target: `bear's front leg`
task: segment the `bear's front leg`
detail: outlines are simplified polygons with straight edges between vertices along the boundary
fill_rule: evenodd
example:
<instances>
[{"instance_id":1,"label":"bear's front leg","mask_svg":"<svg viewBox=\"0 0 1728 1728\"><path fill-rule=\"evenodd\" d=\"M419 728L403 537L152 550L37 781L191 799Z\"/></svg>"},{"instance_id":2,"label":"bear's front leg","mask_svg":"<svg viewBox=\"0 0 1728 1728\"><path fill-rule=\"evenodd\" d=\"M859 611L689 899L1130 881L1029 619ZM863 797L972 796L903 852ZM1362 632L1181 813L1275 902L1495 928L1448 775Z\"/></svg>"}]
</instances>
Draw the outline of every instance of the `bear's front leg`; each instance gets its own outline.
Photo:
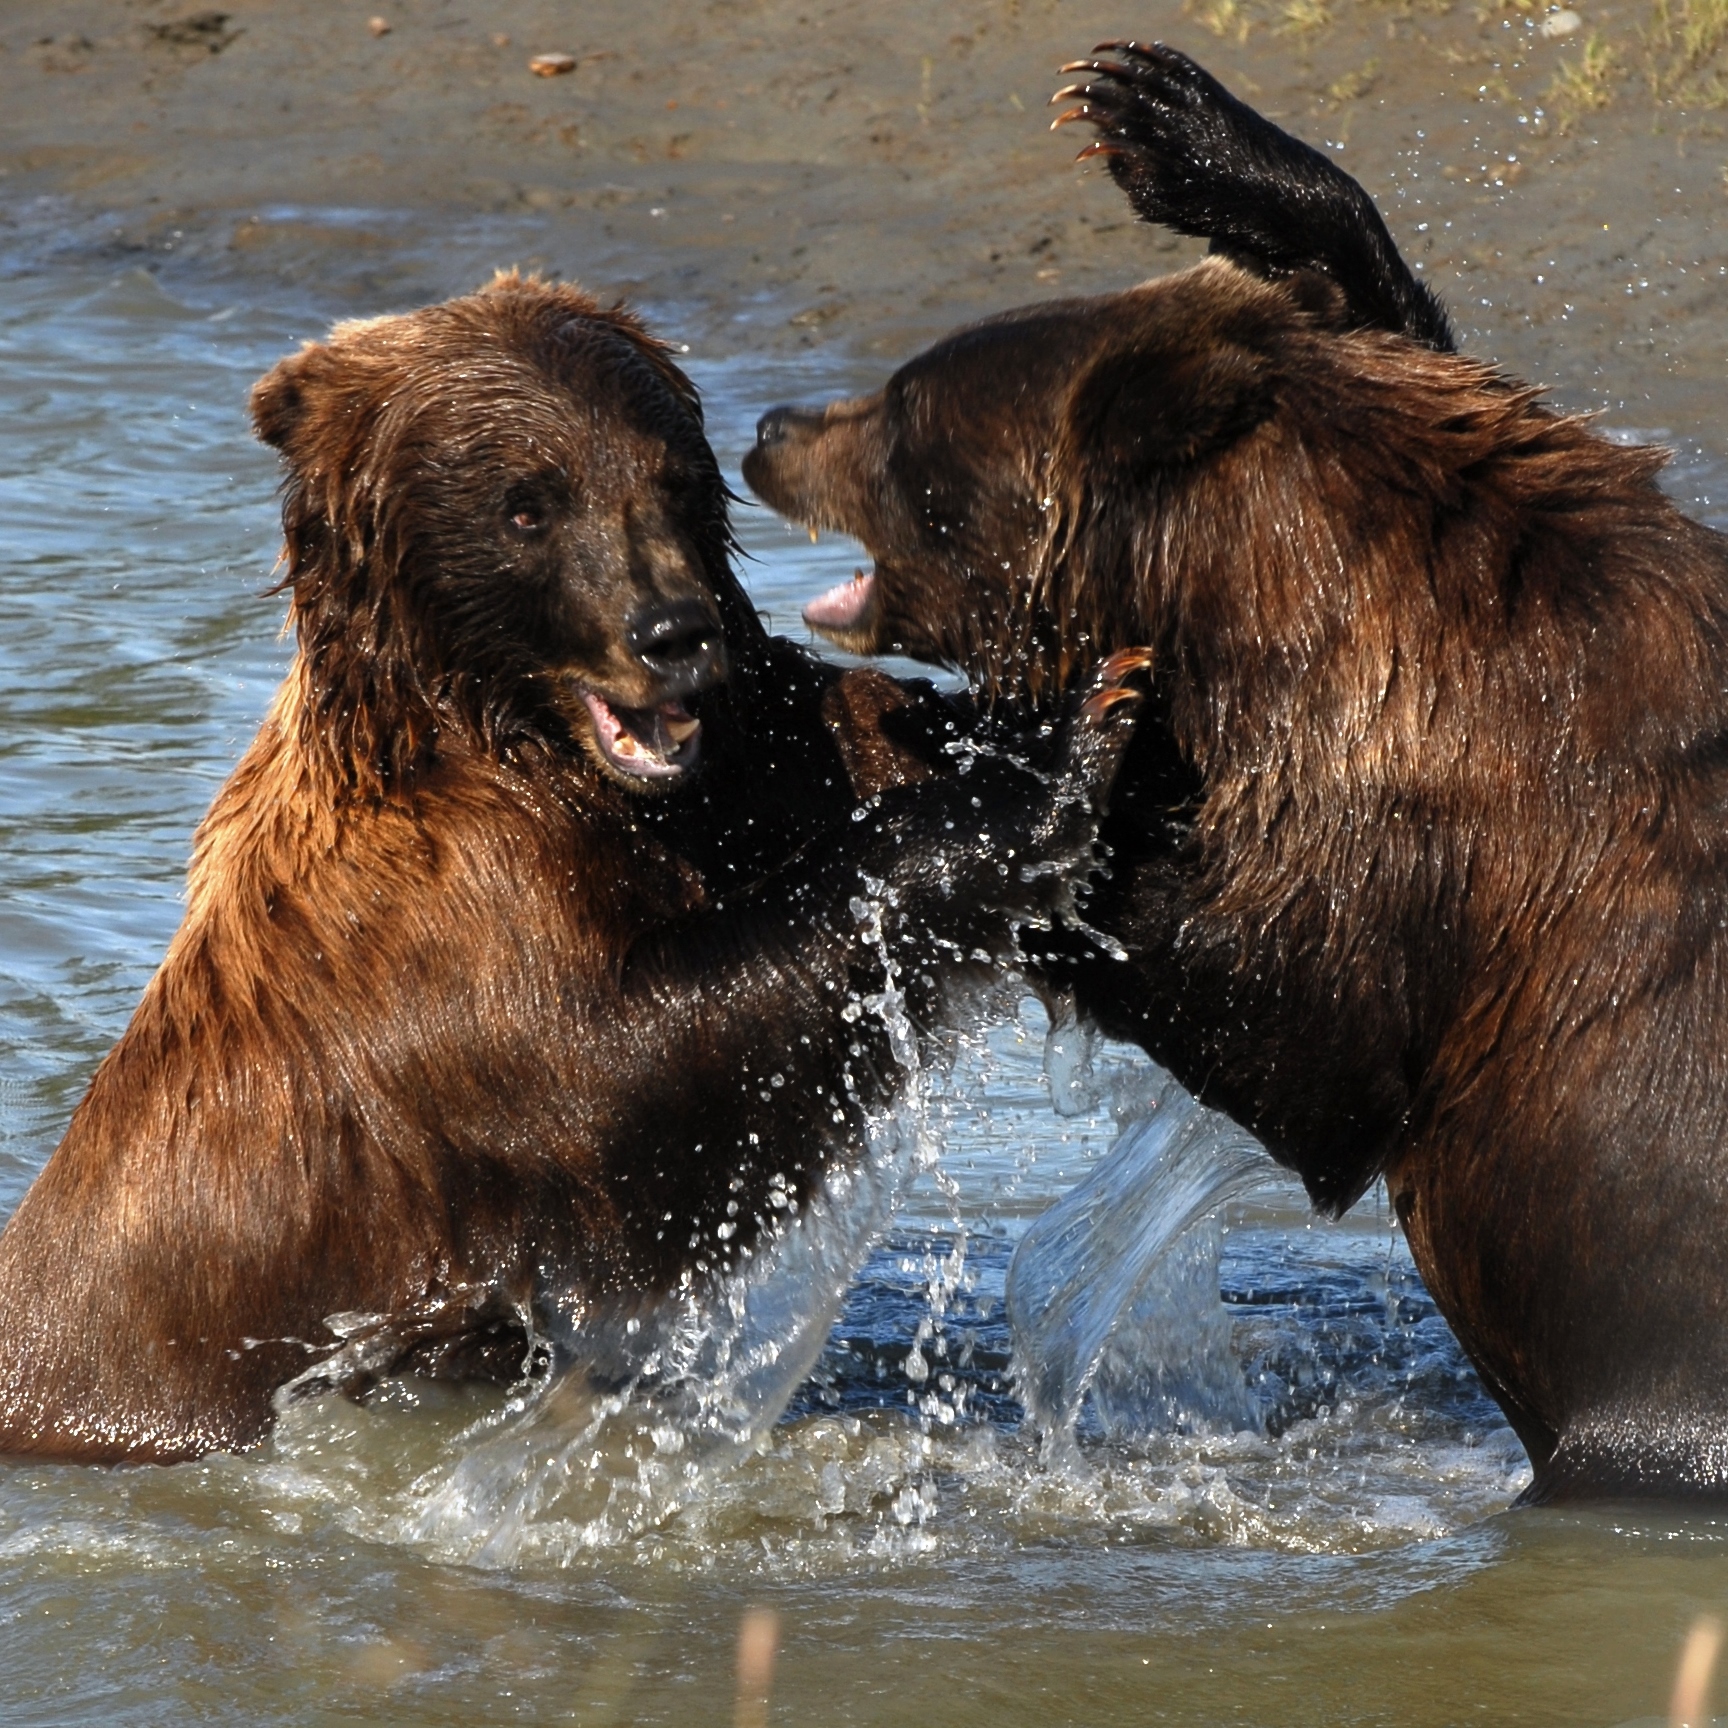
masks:
<instances>
[{"instance_id":1,"label":"bear's front leg","mask_svg":"<svg viewBox=\"0 0 1728 1728\"><path fill-rule=\"evenodd\" d=\"M1236 98L1187 56L1162 44L1104 43L1094 52L1119 58L1070 61L1061 71L1088 73L1088 81L1064 87L1052 101L1078 101L1053 124L1087 121L1101 134L1080 156L1102 155L1139 217L1212 242L1212 249L1267 275L1319 270L1343 290L1353 324L1390 330L1446 352L1455 349L1456 341L1439 300L1412 275L1364 188L1317 150L1288 134Z\"/></svg>"}]
</instances>

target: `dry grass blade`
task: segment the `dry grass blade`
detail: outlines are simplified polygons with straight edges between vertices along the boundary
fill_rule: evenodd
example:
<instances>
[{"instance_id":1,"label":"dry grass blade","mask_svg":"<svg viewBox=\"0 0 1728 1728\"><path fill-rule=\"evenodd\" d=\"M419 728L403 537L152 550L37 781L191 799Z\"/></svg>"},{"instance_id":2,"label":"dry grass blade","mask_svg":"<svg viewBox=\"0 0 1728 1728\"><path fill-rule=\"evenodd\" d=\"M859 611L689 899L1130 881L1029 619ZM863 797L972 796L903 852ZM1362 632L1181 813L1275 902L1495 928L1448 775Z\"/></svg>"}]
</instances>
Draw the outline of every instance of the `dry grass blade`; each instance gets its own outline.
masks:
<instances>
[{"instance_id":1,"label":"dry grass blade","mask_svg":"<svg viewBox=\"0 0 1728 1728\"><path fill-rule=\"evenodd\" d=\"M1671 1700L1669 1716L1670 1728L1707 1728L1710 1683L1724 1635L1723 1625L1715 1616L1703 1615L1694 1621L1684 1646Z\"/></svg>"},{"instance_id":2,"label":"dry grass blade","mask_svg":"<svg viewBox=\"0 0 1728 1728\"><path fill-rule=\"evenodd\" d=\"M772 1609L752 1608L745 1612L740 1623L737 1659L737 1686L734 1728L767 1728L774 1665L779 1639L779 1616Z\"/></svg>"}]
</instances>

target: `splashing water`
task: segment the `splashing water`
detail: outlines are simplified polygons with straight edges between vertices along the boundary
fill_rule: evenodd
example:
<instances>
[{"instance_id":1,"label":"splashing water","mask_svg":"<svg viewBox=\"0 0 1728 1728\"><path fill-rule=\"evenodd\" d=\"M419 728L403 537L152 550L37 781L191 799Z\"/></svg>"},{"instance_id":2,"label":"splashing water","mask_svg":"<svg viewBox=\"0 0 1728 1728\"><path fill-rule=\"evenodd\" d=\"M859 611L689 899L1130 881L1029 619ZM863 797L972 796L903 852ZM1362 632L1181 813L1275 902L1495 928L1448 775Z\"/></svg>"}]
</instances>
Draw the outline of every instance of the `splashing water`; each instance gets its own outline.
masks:
<instances>
[{"instance_id":1,"label":"splashing water","mask_svg":"<svg viewBox=\"0 0 1728 1728\"><path fill-rule=\"evenodd\" d=\"M733 1278L688 1286L654 1311L589 1320L562 1341L569 1370L506 1401L400 1382L366 1410L329 1398L289 1411L263 1459L239 1466L265 1514L492 1570L629 1567L685 1574L733 1564L823 1577L842 1567L1005 1555L1017 1543L1108 1527L1284 1551L1353 1551L1438 1535L1510 1498L1523 1483L1521 1454L1482 1404L1409 1271L1363 1239L1369 1265L1334 1275L1280 1225L1267 1230L1263 1193L1225 1230L1207 1215L1275 1173L1262 1153L1133 1053L1080 1040L1061 1018L1048 1032L1025 1004L1020 1059L1000 1033L967 1035L910 1075L900 1108L874 1125L867 1156L832 1174L822 1194ZM1075 1112L1052 1137L1034 1052L1042 1040ZM1044 1141L1034 1192L1003 1170L1025 1133ZM970 1155L995 1142L996 1202L981 1212ZM1084 1173L1080 1187L1031 1219L1041 1197ZM1301 1202L1286 1182L1272 1212ZM1046 1400L1023 1427L1019 1401Z\"/></svg>"},{"instance_id":2,"label":"splashing water","mask_svg":"<svg viewBox=\"0 0 1728 1728\"><path fill-rule=\"evenodd\" d=\"M1052 1107L1058 1116L1069 1120L1084 1115L1100 1102L1100 1089L1097 1071L1098 1032L1091 1026L1080 1023L1072 999L1060 1001L1048 1027L1044 1045L1043 1068Z\"/></svg>"},{"instance_id":3,"label":"splashing water","mask_svg":"<svg viewBox=\"0 0 1728 1728\"><path fill-rule=\"evenodd\" d=\"M446 1558L486 1565L511 1565L534 1555L564 1562L581 1552L612 1547L666 1520L748 1453L771 1427L820 1354L849 1284L888 1222L911 1163L897 1117L873 1134L870 1154L855 1168L839 1170L750 1270L708 1289L687 1284L651 1317L608 1323L577 1341L589 1358L457 1439L452 1460L426 1473L412 1490L397 1534ZM632 1365L621 1382L593 1370L619 1358Z\"/></svg>"},{"instance_id":4,"label":"splashing water","mask_svg":"<svg viewBox=\"0 0 1728 1728\"><path fill-rule=\"evenodd\" d=\"M1042 1431L1046 1458L1071 1454L1075 1428L1088 1393L1105 1432L1259 1428L1259 1409L1230 1347L1230 1325L1219 1298L1218 1271L1222 1242L1216 1225L1195 1229L1226 1201L1264 1182L1271 1166L1259 1145L1224 1117L1203 1107L1172 1081L1161 1087L1148 1117L1131 1123L1091 1174L1043 1214L1024 1235L1009 1267L1006 1291L1019 1391L1028 1413ZM1065 1057L1073 1047L1073 1032L1060 1020L1052 1029L1050 1048ZM1072 1095L1077 1070L1066 1061L1052 1080Z\"/></svg>"},{"instance_id":5,"label":"splashing water","mask_svg":"<svg viewBox=\"0 0 1728 1728\"><path fill-rule=\"evenodd\" d=\"M910 1176L936 1163L925 1102L925 1070L883 933L881 900L856 899L850 908L885 969L883 989L855 1000L856 1010L881 1020L903 1077L898 1101L870 1123L863 1157L830 1169L819 1192L730 1277L686 1280L667 1299L643 1313L579 1316L560 1342L567 1367L521 1388L500 1407L456 1436L446 1458L414 1481L387 1534L425 1547L442 1559L506 1567L531 1557L561 1562L638 1537L710 1493L715 1482L761 1443L814 1366L858 1272L885 1231Z\"/></svg>"}]
</instances>

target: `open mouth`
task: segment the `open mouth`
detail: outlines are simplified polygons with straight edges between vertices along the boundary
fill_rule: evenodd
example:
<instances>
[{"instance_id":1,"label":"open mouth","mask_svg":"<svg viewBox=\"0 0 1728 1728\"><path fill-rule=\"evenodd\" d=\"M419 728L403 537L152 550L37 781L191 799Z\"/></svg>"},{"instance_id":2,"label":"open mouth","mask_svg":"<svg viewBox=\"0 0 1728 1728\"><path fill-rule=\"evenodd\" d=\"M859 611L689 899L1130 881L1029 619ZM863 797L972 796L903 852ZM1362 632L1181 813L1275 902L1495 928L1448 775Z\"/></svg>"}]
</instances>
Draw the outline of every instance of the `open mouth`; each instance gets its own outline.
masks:
<instances>
[{"instance_id":1,"label":"open mouth","mask_svg":"<svg viewBox=\"0 0 1728 1728\"><path fill-rule=\"evenodd\" d=\"M593 722L596 743L607 764L625 777L649 780L668 780L687 774L699 758L701 722L676 700L647 709L631 709L611 704L590 689L581 693Z\"/></svg>"},{"instance_id":2,"label":"open mouth","mask_svg":"<svg viewBox=\"0 0 1728 1728\"><path fill-rule=\"evenodd\" d=\"M841 647L860 653L871 652L877 631L877 597L875 572L867 573L859 569L850 580L823 593L804 607L802 615L805 622Z\"/></svg>"}]
</instances>

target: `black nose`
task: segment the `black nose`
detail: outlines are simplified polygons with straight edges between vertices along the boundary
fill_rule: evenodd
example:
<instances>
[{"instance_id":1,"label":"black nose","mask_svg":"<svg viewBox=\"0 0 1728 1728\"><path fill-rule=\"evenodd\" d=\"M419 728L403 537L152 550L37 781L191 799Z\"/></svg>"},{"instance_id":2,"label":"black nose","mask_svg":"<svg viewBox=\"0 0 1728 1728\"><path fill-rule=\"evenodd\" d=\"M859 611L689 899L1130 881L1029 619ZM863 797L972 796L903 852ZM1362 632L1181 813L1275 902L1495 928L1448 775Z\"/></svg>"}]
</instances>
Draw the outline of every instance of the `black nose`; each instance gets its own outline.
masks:
<instances>
[{"instance_id":1,"label":"black nose","mask_svg":"<svg viewBox=\"0 0 1728 1728\"><path fill-rule=\"evenodd\" d=\"M758 449L768 449L784 443L799 433L807 434L820 429L824 422L824 414L820 411L788 406L778 406L767 411L758 421L756 431L756 445Z\"/></svg>"},{"instance_id":2,"label":"black nose","mask_svg":"<svg viewBox=\"0 0 1728 1728\"><path fill-rule=\"evenodd\" d=\"M726 661L723 634L716 618L699 601L683 600L640 608L628 622L625 633L626 646L664 683L666 700L693 693L725 677Z\"/></svg>"},{"instance_id":3,"label":"black nose","mask_svg":"<svg viewBox=\"0 0 1728 1728\"><path fill-rule=\"evenodd\" d=\"M766 449L773 444L786 444L786 425L791 419L791 408L771 408L757 423L757 448Z\"/></svg>"}]
</instances>

